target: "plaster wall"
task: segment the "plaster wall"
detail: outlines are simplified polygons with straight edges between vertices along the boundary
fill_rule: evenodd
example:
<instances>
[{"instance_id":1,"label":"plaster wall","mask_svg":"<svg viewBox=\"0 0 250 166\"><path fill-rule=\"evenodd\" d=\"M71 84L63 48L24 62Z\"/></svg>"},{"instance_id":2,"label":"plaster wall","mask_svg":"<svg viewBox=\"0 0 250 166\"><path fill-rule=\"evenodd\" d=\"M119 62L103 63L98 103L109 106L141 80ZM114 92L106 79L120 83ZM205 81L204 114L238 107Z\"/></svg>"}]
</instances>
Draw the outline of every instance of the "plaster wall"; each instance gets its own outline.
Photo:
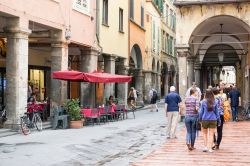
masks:
<instances>
[{"instance_id":1,"label":"plaster wall","mask_svg":"<svg viewBox=\"0 0 250 166\"><path fill-rule=\"evenodd\" d=\"M152 2L147 2L146 5L146 10L147 8L146 15L146 22L145 26L146 30L146 42L145 46L147 51L147 61L144 66L146 70L156 71L157 69L155 68L154 70L152 67L152 62L154 57L156 60L156 65L158 61L159 61L161 49L161 18L160 14L153 4ZM155 33L155 38L153 38L153 33ZM152 31L156 30L155 31L155 32ZM158 42L159 40L159 44Z\"/></svg>"},{"instance_id":2,"label":"plaster wall","mask_svg":"<svg viewBox=\"0 0 250 166\"><path fill-rule=\"evenodd\" d=\"M202 5L197 5L181 7L176 10L177 14L177 27L176 34L178 34L176 37L176 42L178 46L179 47L183 46L184 47L188 46L191 36L193 32L199 24L208 19L215 16L226 15L235 17L241 20L245 23L249 25L250 23L250 12L249 7L250 9L250 3L242 3L237 6L237 4L224 4Z\"/></svg>"},{"instance_id":3,"label":"plaster wall","mask_svg":"<svg viewBox=\"0 0 250 166\"><path fill-rule=\"evenodd\" d=\"M41 27L56 29L62 30L64 36L65 29L71 27L71 42L78 43L78 44L87 45L91 46L95 44L95 0L89 0L90 8L88 13L84 14L73 9L72 7L74 0L44 0L40 1L34 0L24 0L20 1L12 0L1 0L0 9L2 16L11 17L15 16L16 17L20 17L20 24L26 27L28 23L28 21L32 21L41 24ZM33 30L38 30L31 26L30 29ZM91 16L93 18L91 21Z\"/></svg>"},{"instance_id":4,"label":"plaster wall","mask_svg":"<svg viewBox=\"0 0 250 166\"><path fill-rule=\"evenodd\" d=\"M132 47L136 44L140 47L141 52L142 56L142 69L146 68L144 66L146 62L145 57L145 31L146 31L144 27L141 27L141 6L143 6L144 8L144 24L145 26L146 13L145 15L146 8L145 10L145 0L134 0L134 19L131 19L130 17L129 26L129 54L131 54Z\"/></svg>"},{"instance_id":5,"label":"plaster wall","mask_svg":"<svg viewBox=\"0 0 250 166\"><path fill-rule=\"evenodd\" d=\"M114 54L119 57L128 58L128 7L128 1L120 0L116 0L114 1L109 1L108 7L108 26L102 24L102 13L101 11L99 16L100 28L100 44L103 48L103 52L107 54ZM119 32L119 8L123 9L123 32ZM103 1L100 1L100 8L102 11L103 5Z\"/></svg>"}]
</instances>

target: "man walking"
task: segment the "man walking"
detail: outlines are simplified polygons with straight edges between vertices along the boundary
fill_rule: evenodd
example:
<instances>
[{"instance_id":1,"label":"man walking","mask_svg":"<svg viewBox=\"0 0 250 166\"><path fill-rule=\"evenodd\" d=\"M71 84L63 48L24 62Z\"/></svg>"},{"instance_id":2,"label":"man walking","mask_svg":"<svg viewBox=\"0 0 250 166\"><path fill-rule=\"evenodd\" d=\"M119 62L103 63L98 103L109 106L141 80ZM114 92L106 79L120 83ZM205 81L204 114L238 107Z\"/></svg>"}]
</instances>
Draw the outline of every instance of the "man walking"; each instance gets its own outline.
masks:
<instances>
[{"instance_id":1,"label":"man walking","mask_svg":"<svg viewBox=\"0 0 250 166\"><path fill-rule=\"evenodd\" d=\"M149 93L151 108L151 113L155 108L156 112L158 112L158 108L156 102L157 104L157 97L158 99L157 92L154 88L152 88Z\"/></svg>"},{"instance_id":2,"label":"man walking","mask_svg":"<svg viewBox=\"0 0 250 166\"><path fill-rule=\"evenodd\" d=\"M241 102L240 93L237 89L236 86L233 86L233 88L229 93L230 102L231 106L233 121L238 121L237 117L238 113L238 106L241 106L239 105Z\"/></svg>"},{"instance_id":3,"label":"man walking","mask_svg":"<svg viewBox=\"0 0 250 166\"><path fill-rule=\"evenodd\" d=\"M174 91L176 90L174 86L171 86L170 88L170 92L165 98L165 107L167 119L167 138L176 138L176 130L178 121L179 113L180 115L179 105L181 101L181 100L180 96Z\"/></svg>"}]
</instances>

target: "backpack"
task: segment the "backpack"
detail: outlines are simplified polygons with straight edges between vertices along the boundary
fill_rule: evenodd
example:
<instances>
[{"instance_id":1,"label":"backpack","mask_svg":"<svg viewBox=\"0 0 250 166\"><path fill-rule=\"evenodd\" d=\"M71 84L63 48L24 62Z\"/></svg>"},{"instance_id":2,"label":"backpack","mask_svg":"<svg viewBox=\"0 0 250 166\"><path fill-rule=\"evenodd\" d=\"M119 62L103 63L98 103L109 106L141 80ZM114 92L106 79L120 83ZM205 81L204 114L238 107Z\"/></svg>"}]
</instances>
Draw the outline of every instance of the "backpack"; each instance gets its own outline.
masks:
<instances>
[{"instance_id":1,"label":"backpack","mask_svg":"<svg viewBox=\"0 0 250 166\"><path fill-rule=\"evenodd\" d=\"M224 112L224 108L223 101L221 96L218 96L217 99L219 107L219 112Z\"/></svg>"},{"instance_id":2,"label":"backpack","mask_svg":"<svg viewBox=\"0 0 250 166\"><path fill-rule=\"evenodd\" d=\"M154 89L153 94L153 98L156 99L157 99L157 93Z\"/></svg>"}]
</instances>

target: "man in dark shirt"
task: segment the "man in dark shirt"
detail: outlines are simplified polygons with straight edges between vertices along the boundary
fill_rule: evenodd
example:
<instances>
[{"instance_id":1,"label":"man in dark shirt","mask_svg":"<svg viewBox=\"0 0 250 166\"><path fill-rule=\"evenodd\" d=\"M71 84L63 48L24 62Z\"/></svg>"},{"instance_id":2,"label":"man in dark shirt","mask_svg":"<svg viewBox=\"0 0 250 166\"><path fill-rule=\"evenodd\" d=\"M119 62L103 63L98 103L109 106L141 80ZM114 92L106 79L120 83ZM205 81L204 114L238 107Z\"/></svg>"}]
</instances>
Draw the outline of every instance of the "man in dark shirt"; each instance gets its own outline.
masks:
<instances>
[{"instance_id":1,"label":"man in dark shirt","mask_svg":"<svg viewBox=\"0 0 250 166\"><path fill-rule=\"evenodd\" d=\"M167 119L167 138L176 138L176 134L175 136L178 120L180 110L179 109L179 105L181 101L181 99L179 95L175 92L175 87L173 86L170 87L170 92L165 98L165 107Z\"/></svg>"},{"instance_id":2,"label":"man in dark shirt","mask_svg":"<svg viewBox=\"0 0 250 166\"><path fill-rule=\"evenodd\" d=\"M240 93L235 86L233 88L229 93L230 102L231 106L233 121L237 121L238 109L238 107L241 102L240 99L241 101L240 97Z\"/></svg>"}]
</instances>

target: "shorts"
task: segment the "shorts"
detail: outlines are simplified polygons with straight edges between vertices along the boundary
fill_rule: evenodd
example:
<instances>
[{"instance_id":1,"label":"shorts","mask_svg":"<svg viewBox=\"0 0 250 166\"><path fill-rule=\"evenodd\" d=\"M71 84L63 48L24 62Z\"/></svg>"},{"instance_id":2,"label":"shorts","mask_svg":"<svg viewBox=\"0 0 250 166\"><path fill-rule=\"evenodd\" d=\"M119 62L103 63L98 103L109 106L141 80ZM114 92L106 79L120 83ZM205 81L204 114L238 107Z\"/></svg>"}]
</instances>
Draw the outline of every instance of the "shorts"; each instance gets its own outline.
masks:
<instances>
[{"instance_id":1,"label":"shorts","mask_svg":"<svg viewBox=\"0 0 250 166\"><path fill-rule=\"evenodd\" d=\"M154 98L152 98L150 102L150 104L156 104L157 100Z\"/></svg>"},{"instance_id":2,"label":"shorts","mask_svg":"<svg viewBox=\"0 0 250 166\"><path fill-rule=\"evenodd\" d=\"M129 97L128 99L129 101L134 100L136 99L133 97Z\"/></svg>"},{"instance_id":3,"label":"shorts","mask_svg":"<svg viewBox=\"0 0 250 166\"><path fill-rule=\"evenodd\" d=\"M206 129L211 128L216 128L217 126L217 121L216 120L212 120L208 121L205 120L201 122L202 124L202 128Z\"/></svg>"}]
</instances>

